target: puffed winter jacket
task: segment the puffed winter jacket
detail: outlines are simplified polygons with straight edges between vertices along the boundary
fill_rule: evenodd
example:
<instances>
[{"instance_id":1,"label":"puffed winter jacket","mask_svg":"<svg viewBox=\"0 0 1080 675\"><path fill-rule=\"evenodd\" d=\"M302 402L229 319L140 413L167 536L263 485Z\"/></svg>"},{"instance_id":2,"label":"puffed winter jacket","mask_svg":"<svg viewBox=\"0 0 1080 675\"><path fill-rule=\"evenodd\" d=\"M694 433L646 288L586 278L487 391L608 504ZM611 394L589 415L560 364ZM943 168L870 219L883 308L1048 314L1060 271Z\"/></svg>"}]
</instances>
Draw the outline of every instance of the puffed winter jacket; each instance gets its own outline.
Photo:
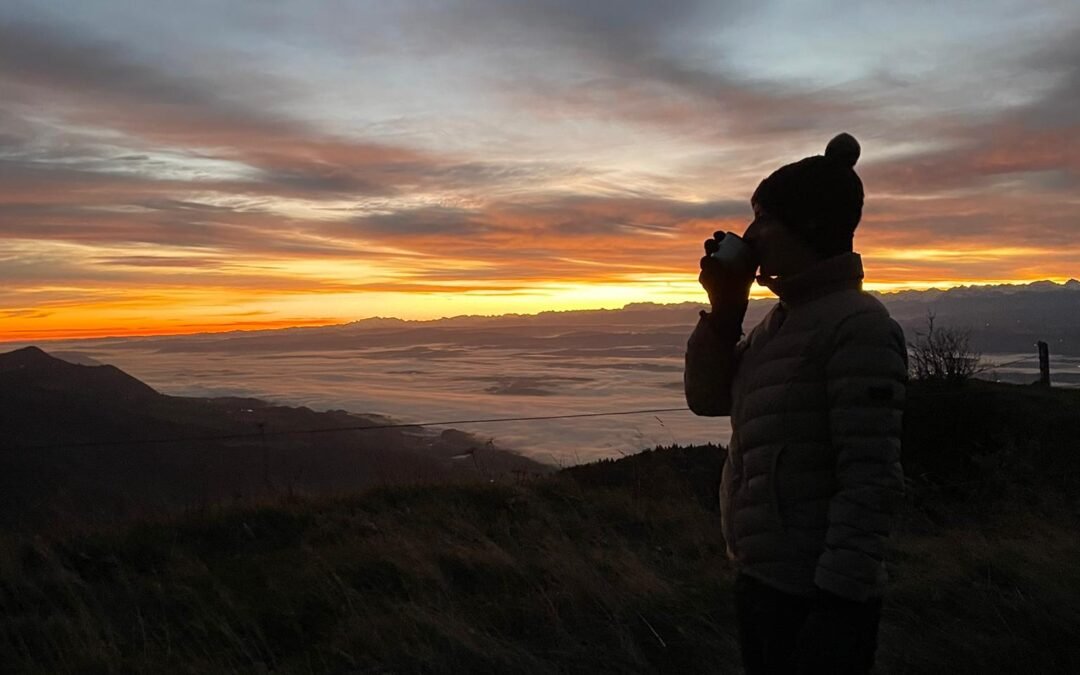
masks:
<instances>
[{"instance_id":1,"label":"puffed winter jacket","mask_svg":"<svg viewBox=\"0 0 1080 675\"><path fill-rule=\"evenodd\" d=\"M687 402L695 414L713 416L731 415L733 434L722 473L720 496L723 531L729 554L741 571L783 592L810 597L821 589L858 602L883 593L886 578L882 555L894 512L903 494L903 475L900 462L902 413L907 375L907 352L903 331L877 299L861 290L863 271L859 254L846 253L828 259L799 274L767 284L781 299L744 340L710 315L703 315L688 342L684 380Z\"/></svg>"}]
</instances>

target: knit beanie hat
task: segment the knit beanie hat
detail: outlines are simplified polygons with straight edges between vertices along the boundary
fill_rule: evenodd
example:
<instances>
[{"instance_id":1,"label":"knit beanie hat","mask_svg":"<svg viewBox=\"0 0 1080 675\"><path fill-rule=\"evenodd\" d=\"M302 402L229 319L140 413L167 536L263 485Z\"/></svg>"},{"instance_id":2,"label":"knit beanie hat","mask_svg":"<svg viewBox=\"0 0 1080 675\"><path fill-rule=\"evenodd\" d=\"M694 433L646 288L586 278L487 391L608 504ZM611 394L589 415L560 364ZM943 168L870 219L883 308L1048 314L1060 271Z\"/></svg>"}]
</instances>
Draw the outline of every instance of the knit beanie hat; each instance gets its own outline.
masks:
<instances>
[{"instance_id":1,"label":"knit beanie hat","mask_svg":"<svg viewBox=\"0 0 1080 675\"><path fill-rule=\"evenodd\" d=\"M864 195L862 183L854 169L860 154L860 145L851 134L841 133L828 142L824 155L815 155L781 167L760 183L751 199L797 233L824 257L852 250L854 232L861 218Z\"/></svg>"}]
</instances>

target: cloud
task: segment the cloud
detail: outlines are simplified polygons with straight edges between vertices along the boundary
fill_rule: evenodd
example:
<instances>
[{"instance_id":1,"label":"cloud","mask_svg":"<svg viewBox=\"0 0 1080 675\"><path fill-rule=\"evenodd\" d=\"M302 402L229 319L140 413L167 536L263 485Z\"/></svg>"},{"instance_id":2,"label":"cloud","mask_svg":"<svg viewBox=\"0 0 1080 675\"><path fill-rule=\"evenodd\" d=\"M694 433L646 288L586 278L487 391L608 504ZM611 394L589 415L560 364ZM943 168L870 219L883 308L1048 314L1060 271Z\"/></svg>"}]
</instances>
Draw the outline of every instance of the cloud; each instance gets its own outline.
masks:
<instances>
[{"instance_id":1,"label":"cloud","mask_svg":"<svg viewBox=\"0 0 1080 675\"><path fill-rule=\"evenodd\" d=\"M421 208L355 219L346 224L326 223L324 231L331 236L388 242L425 254L408 260L412 280L496 281L505 284L504 289L524 289L538 281L613 281L642 274L686 274L696 263L702 241L716 229L743 229L750 211L748 203L723 201L698 203L654 198L610 197L586 197L574 194L535 196L530 201L494 202L473 208Z\"/></svg>"},{"instance_id":2,"label":"cloud","mask_svg":"<svg viewBox=\"0 0 1080 675\"><path fill-rule=\"evenodd\" d=\"M1018 79L1049 78L1052 82L1041 94L1024 103L1003 109L991 117L964 124L950 124L937 131L937 142L944 147L881 162L870 162L861 172L868 186L891 193L930 194L968 189L987 192L998 187L1023 189L1045 187L1047 192L1073 191L1080 186L1080 46L1080 28L1059 40L1039 45L1015 59L1012 77ZM1042 174L1025 181L1024 174Z\"/></svg>"},{"instance_id":3,"label":"cloud","mask_svg":"<svg viewBox=\"0 0 1080 675\"><path fill-rule=\"evenodd\" d=\"M26 111L43 105L60 112L67 123L123 134L116 141L139 147L180 149L184 153L240 163L252 170L248 181L235 187L275 194L382 195L445 181L476 186L527 173L521 164L513 168L435 154L412 148L328 134L304 122L273 111L276 101L265 94L288 86L255 73L236 77L180 76L140 61L139 55L114 44L92 41L68 29L10 21L0 24L0 79ZM100 162L141 162L146 155L133 151L118 158L102 155L102 148L86 147ZM46 147L27 148L38 162L49 159L52 152ZM3 119L0 128L6 127L25 120ZM6 141L18 145L19 136Z\"/></svg>"},{"instance_id":4,"label":"cloud","mask_svg":"<svg viewBox=\"0 0 1080 675\"><path fill-rule=\"evenodd\" d=\"M109 267L138 268L182 268L186 269L197 268L216 268L222 266L222 260L210 257L199 257L191 255L179 256L145 255L126 255L124 256L105 256L90 258L91 265L101 265Z\"/></svg>"},{"instance_id":5,"label":"cloud","mask_svg":"<svg viewBox=\"0 0 1080 675\"><path fill-rule=\"evenodd\" d=\"M692 2L660 4L653 2L585 3L557 0L523 3L466 3L474 11L456 14L460 23L469 22L479 41L494 49L526 46L554 61L567 60L565 65L542 70L525 66L500 84L520 106L541 115L574 113L653 126L719 142L745 141L747 136L781 136L833 128L837 119L849 118L861 109L857 102L837 97L831 92L784 83L753 79L737 72L729 62L725 49L715 43L713 28L748 10L752 4L741 2L720 3Z\"/></svg>"},{"instance_id":6,"label":"cloud","mask_svg":"<svg viewBox=\"0 0 1080 675\"><path fill-rule=\"evenodd\" d=\"M1047 184L1056 190L1080 187L1080 125L1070 128L1035 130L1013 118L999 120L970 129L962 138L956 138L948 149L929 152L888 161L871 163L860 171L867 189L896 194L922 195L961 190L988 191L1000 182L1018 178L1017 174L1055 173L1055 178Z\"/></svg>"},{"instance_id":7,"label":"cloud","mask_svg":"<svg viewBox=\"0 0 1080 675\"><path fill-rule=\"evenodd\" d=\"M357 218L352 221L355 233L364 236L388 237L405 239L412 237L421 238L430 236L449 237L469 237L488 234L496 230L495 226L481 221L482 214L467 209L437 206L410 210L403 210L390 213L370 215Z\"/></svg>"},{"instance_id":8,"label":"cloud","mask_svg":"<svg viewBox=\"0 0 1080 675\"><path fill-rule=\"evenodd\" d=\"M217 293L222 303L264 295L415 293L452 295L573 294L594 285L692 290L702 239L717 229L741 231L751 214L747 199L758 181L781 164L821 151L831 134L847 128L864 142L859 170L867 187L865 218L856 239L875 275L883 279L1059 277L1077 265L1075 191L1080 185L1080 34L975 48L963 71L920 72L917 65L956 54L937 51L909 63L854 64L847 78L783 77L785 62L803 74L830 60L795 51L755 71L741 52L770 44L746 17L787 11L776 3L686 3L461 0L441 4L341 7L318 22L296 21L301 5L243 5L224 14L212 40L200 34L158 49L154 39L171 39L117 9L115 26L105 31L89 9L43 23L14 19L15 10L0 10L0 277L21 303L124 297L142 290L166 304L186 293ZM176 5L186 31L208 21ZM898 50L909 38L897 29Z\"/></svg>"},{"instance_id":9,"label":"cloud","mask_svg":"<svg viewBox=\"0 0 1080 675\"><path fill-rule=\"evenodd\" d=\"M1032 127L1046 129L1076 128L1080 123L1080 24L1062 39L1038 45L1033 54L1023 60L1023 66L1031 73L1049 74L1057 79L1046 94L1022 111L1019 117Z\"/></svg>"}]
</instances>

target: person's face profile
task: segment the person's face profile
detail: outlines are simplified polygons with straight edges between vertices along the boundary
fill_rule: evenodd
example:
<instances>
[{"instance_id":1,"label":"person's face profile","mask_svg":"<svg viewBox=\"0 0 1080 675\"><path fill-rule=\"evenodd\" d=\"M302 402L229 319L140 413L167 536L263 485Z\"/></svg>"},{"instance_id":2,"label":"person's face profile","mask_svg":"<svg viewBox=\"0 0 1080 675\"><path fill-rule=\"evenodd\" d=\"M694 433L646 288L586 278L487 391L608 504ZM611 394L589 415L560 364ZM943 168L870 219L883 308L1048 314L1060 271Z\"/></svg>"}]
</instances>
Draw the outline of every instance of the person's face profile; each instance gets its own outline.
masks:
<instances>
[{"instance_id":1,"label":"person's face profile","mask_svg":"<svg viewBox=\"0 0 1080 675\"><path fill-rule=\"evenodd\" d=\"M764 208L756 202L752 202L754 217L747 227L742 236L744 240L751 248L759 259L762 255L762 248L768 248L774 230L779 223L775 218L771 217Z\"/></svg>"},{"instance_id":2,"label":"person's face profile","mask_svg":"<svg viewBox=\"0 0 1080 675\"><path fill-rule=\"evenodd\" d=\"M770 213L758 203L752 202L755 217L743 233L743 239L750 247L758 261L760 274L766 276L781 275L795 271L806 263L813 255L801 239L778 218Z\"/></svg>"}]
</instances>

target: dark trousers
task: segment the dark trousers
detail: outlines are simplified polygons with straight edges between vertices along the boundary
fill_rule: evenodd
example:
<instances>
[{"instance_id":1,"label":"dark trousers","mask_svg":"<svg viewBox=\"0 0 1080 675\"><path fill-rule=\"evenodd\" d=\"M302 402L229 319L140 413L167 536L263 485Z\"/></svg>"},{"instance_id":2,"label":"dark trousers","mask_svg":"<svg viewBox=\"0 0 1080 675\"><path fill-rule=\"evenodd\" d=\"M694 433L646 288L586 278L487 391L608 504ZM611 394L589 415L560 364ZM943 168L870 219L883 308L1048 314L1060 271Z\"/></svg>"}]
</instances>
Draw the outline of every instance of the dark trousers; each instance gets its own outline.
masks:
<instances>
[{"instance_id":1,"label":"dark trousers","mask_svg":"<svg viewBox=\"0 0 1080 675\"><path fill-rule=\"evenodd\" d=\"M774 589L747 575L739 574L735 582L735 602L740 644L746 675L816 674L859 675L869 673L873 666L882 606L880 597L859 603L838 598L810 599L791 595Z\"/></svg>"}]
</instances>

